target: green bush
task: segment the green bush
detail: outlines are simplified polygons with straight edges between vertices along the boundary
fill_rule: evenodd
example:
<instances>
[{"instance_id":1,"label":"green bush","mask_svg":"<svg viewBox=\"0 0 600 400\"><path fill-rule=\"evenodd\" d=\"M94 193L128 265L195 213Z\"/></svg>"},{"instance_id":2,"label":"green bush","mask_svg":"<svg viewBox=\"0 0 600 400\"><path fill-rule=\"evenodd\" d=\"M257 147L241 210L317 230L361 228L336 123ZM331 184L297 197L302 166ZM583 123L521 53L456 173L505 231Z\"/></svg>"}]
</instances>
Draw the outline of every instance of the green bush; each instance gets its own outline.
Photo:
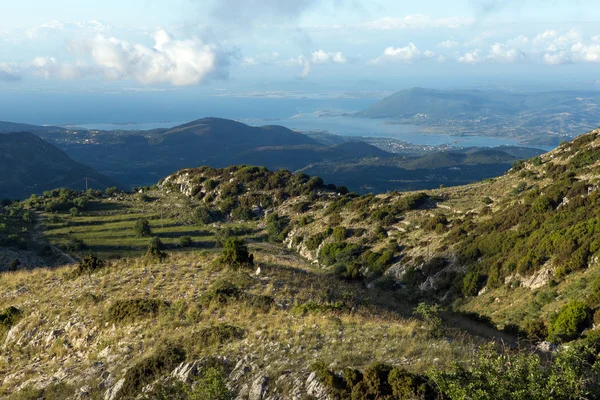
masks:
<instances>
[{"instance_id":1,"label":"green bush","mask_svg":"<svg viewBox=\"0 0 600 400\"><path fill-rule=\"evenodd\" d=\"M590 317L591 311L587 305L581 301L573 300L560 309L550 327L549 338L553 341L564 342L573 340L577 338L585 328L589 326L590 322Z\"/></svg>"},{"instance_id":2,"label":"green bush","mask_svg":"<svg viewBox=\"0 0 600 400\"><path fill-rule=\"evenodd\" d=\"M267 231L269 236L269 240L275 242L280 243L284 240L289 223L289 218L285 217L280 217L277 213L269 214L266 220L267 224Z\"/></svg>"},{"instance_id":3,"label":"green bush","mask_svg":"<svg viewBox=\"0 0 600 400\"><path fill-rule=\"evenodd\" d=\"M593 398L600 388L589 363L591 352L587 350L567 349L562 351L546 364L538 354L522 351L498 352L494 344L479 348L474 359L466 366L456 363L450 372L432 371L430 377L448 400L483 399L571 400Z\"/></svg>"},{"instance_id":4,"label":"green bush","mask_svg":"<svg viewBox=\"0 0 600 400\"><path fill-rule=\"evenodd\" d=\"M222 254L218 259L219 263L232 267L237 268L245 266L250 266L254 265L254 256L250 254L247 246L243 240L238 238L230 238L226 240Z\"/></svg>"},{"instance_id":5,"label":"green bush","mask_svg":"<svg viewBox=\"0 0 600 400\"><path fill-rule=\"evenodd\" d=\"M245 338L245 331L241 328L231 325L223 323L221 324L205 328L199 331L197 335L192 339L199 345L204 347L220 345Z\"/></svg>"},{"instance_id":6,"label":"green bush","mask_svg":"<svg viewBox=\"0 0 600 400\"><path fill-rule=\"evenodd\" d=\"M462 291L463 295L469 297L477 295L480 289L481 277L477 272L470 272L463 278L463 286Z\"/></svg>"},{"instance_id":7,"label":"green bush","mask_svg":"<svg viewBox=\"0 0 600 400\"><path fill-rule=\"evenodd\" d=\"M444 336L444 328L440 316L441 308L437 305L430 305L425 303L421 303L414 309L414 314L422 318L424 322L427 332L430 337L437 338Z\"/></svg>"},{"instance_id":8,"label":"green bush","mask_svg":"<svg viewBox=\"0 0 600 400\"><path fill-rule=\"evenodd\" d=\"M214 367L209 367L203 371L200 377L190 389L186 390L187 398L189 400L235 400L235 393L228 388L226 375L222 369Z\"/></svg>"},{"instance_id":9,"label":"green bush","mask_svg":"<svg viewBox=\"0 0 600 400\"><path fill-rule=\"evenodd\" d=\"M67 398L71 398L76 392L76 388L65 383L53 383L41 389L29 386L24 388L13 394L9 398L9 400L63 400Z\"/></svg>"},{"instance_id":10,"label":"green bush","mask_svg":"<svg viewBox=\"0 0 600 400\"><path fill-rule=\"evenodd\" d=\"M134 231L137 237L143 238L144 237L148 237L152 235L152 232L149 221L146 219L142 219L144 220L137 220L134 226Z\"/></svg>"},{"instance_id":11,"label":"green bush","mask_svg":"<svg viewBox=\"0 0 600 400\"><path fill-rule=\"evenodd\" d=\"M87 246L83 240L76 238L71 238L65 247L67 251L72 252L76 252L81 251L87 249Z\"/></svg>"},{"instance_id":12,"label":"green bush","mask_svg":"<svg viewBox=\"0 0 600 400\"><path fill-rule=\"evenodd\" d=\"M319 262L326 266L330 266L338 262L351 262L360 252L360 247L344 242L331 242L324 245L321 249L319 253Z\"/></svg>"},{"instance_id":13,"label":"green bush","mask_svg":"<svg viewBox=\"0 0 600 400\"><path fill-rule=\"evenodd\" d=\"M306 248L311 251L313 251L317 249L328 235L326 233L322 232L309 237L305 242Z\"/></svg>"},{"instance_id":14,"label":"green bush","mask_svg":"<svg viewBox=\"0 0 600 400\"><path fill-rule=\"evenodd\" d=\"M153 382L158 378L170 372L182 362L186 359L186 351L180 347L173 344L167 343L158 347L153 354L143 359L128 369L125 375L123 385L120 394L124 399L133 399L139 394L142 388Z\"/></svg>"},{"instance_id":15,"label":"green bush","mask_svg":"<svg viewBox=\"0 0 600 400\"><path fill-rule=\"evenodd\" d=\"M150 262L162 263L168 258L168 254L163 251L165 247L162 241L158 237L154 237L151 241L148 247L145 256L145 261Z\"/></svg>"},{"instance_id":16,"label":"green bush","mask_svg":"<svg viewBox=\"0 0 600 400\"><path fill-rule=\"evenodd\" d=\"M273 297L264 295L248 295L248 294L244 296L246 304L254 308L263 312L268 312L272 308L275 303L275 299Z\"/></svg>"},{"instance_id":17,"label":"green bush","mask_svg":"<svg viewBox=\"0 0 600 400\"><path fill-rule=\"evenodd\" d=\"M106 266L106 262L94 255L89 255L84 257L80 263L79 263L77 271L79 275L86 274L91 274L105 267Z\"/></svg>"},{"instance_id":18,"label":"green bush","mask_svg":"<svg viewBox=\"0 0 600 400\"><path fill-rule=\"evenodd\" d=\"M188 236L181 236L179 240L179 245L181 248L185 248L190 247L193 245L193 241L192 237Z\"/></svg>"},{"instance_id":19,"label":"green bush","mask_svg":"<svg viewBox=\"0 0 600 400\"><path fill-rule=\"evenodd\" d=\"M124 300L116 300L110 305L106 312L106 318L108 321L117 323L128 322L138 319L145 318L155 318L164 309L169 307L169 303L162 300L154 299L128 299Z\"/></svg>"},{"instance_id":20,"label":"green bush","mask_svg":"<svg viewBox=\"0 0 600 400\"><path fill-rule=\"evenodd\" d=\"M238 287L232 283L228 281L224 280L219 280L213 283L206 293L202 297L203 304L207 304L215 302L221 304L226 304L235 301L239 300L242 295L242 293Z\"/></svg>"},{"instance_id":21,"label":"green bush","mask_svg":"<svg viewBox=\"0 0 600 400\"><path fill-rule=\"evenodd\" d=\"M421 376L410 373L402 369L394 368L389 372L388 379L388 383L391 388L394 398L399 399L414 399L435 398L435 392L428 383L427 379Z\"/></svg>"},{"instance_id":22,"label":"green bush","mask_svg":"<svg viewBox=\"0 0 600 400\"><path fill-rule=\"evenodd\" d=\"M337 277L341 279L351 281L355 280L359 280L363 278L359 265L352 263L341 263L336 266L334 273Z\"/></svg>"},{"instance_id":23,"label":"green bush","mask_svg":"<svg viewBox=\"0 0 600 400\"><path fill-rule=\"evenodd\" d=\"M23 316L23 312L19 309L13 306L11 306L3 310L0 314L0 337L2 340L8 332Z\"/></svg>"}]
</instances>

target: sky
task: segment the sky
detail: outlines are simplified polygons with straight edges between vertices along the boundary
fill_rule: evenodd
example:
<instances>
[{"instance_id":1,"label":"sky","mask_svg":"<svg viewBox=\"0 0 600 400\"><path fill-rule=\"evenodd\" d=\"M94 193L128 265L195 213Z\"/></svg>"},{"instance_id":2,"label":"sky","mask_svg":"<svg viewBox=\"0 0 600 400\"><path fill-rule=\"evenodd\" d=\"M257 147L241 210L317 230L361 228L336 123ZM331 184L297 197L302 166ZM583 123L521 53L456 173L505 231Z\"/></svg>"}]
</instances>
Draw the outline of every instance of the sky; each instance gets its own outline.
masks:
<instances>
[{"instance_id":1,"label":"sky","mask_svg":"<svg viewBox=\"0 0 600 400\"><path fill-rule=\"evenodd\" d=\"M258 90L288 87L281 82L295 82L299 88L310 83L325 83L340 90L369 86L366 82L374 83L401 82L405 85L435 86L488 85L539 83L600 89L600 2L587 0L458 0L454 1L432 0L409 1L391 0L107 0L100 1L62 0L4 0L0 17L0 93L11 91L138 90L145 91L197 88L208 90Z\"/></svg>"}]
</instances>

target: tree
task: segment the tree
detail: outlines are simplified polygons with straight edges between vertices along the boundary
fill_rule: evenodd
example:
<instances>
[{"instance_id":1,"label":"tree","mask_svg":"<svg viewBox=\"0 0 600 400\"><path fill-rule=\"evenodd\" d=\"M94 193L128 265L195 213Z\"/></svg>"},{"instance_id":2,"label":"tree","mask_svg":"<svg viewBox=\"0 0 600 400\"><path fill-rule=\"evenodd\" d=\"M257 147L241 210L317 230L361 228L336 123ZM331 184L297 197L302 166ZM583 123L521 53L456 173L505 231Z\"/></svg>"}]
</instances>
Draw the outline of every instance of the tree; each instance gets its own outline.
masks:
<instances>
[{"instance_id":1,"label":"tree","mask_svg":"<svg viewBox=\"0 0 600 400\"><path fill-rule=\"evenodd\" d=\"M425 303L421 303L414 309L414 314L420 316L424 320L427 331L430 336L436 338L443 336L444 330L440 316L441 309L439 305L429 305Z\"/></svg>"},{"instance_id":2,"label":"tree","mask_svg":"<svg viewBox=\"0 0 600 400\"><path fill-rule=\"evenodd\" d=\"M572 300L561 309L552 324L549 338L554 341L564 342L576 339L579 335L589 324L591 311L583 301Z\"/></svg>"},{"instance_id":3,"label":"tree","mask_svg":"<svg viewBox=\"0 0 600 400\"><path fill-rule=\"evenodd\" d=\"M150 225L148 221L149 220L144 219L143 220L139 220L135 223L134 228L135 233L137 237L147 237L151 236L152 233Z\"/></svg>"},{"instance_id":4,"label":"tree","mask_svg":"<svg viewBox=\"0 0 600 400\"><path fill-rule=\"evenodd\" d=\"M342 195L345 195L349 193L349 189L345 186L339 186L337 189L338 193Z\"/></svg>"},{"instance_id":5,"label":"tree","mask_svg":"<svg viewBox=\"0 0 600 400\"><path fill-rule=\"evenodd\" d=\"M284 239L286 229L289 224L289 219L286 217L281 217L275 213L271 213L267 218L267 231L269 235L269 239L274 242L282 242Z\"/></svg>"},{"instance_id":6,"label":"tree","mask_svg":"<svg viewBox=\"0 0 600 400\"><path fill-rule=\"evenodd\" d=\"M151 241L149 245L145 256L146 260L160 263L164 261L169 256L163 251L164 247L163 243L158 237L154 237Z\"/></svg>"},{"instance_id":7,"label":"tree","mask_svg":"<svg viewBox=\"0 0 600 400\"><path fill-rule=\"evenodd\" d=\"M225 242L224 249L218 261L222 264L226 264L233 267L250 266L254 265L254 256L248 252L248 248L244 241L238 238L230 238Z\"/></svg>"}]
</instances>

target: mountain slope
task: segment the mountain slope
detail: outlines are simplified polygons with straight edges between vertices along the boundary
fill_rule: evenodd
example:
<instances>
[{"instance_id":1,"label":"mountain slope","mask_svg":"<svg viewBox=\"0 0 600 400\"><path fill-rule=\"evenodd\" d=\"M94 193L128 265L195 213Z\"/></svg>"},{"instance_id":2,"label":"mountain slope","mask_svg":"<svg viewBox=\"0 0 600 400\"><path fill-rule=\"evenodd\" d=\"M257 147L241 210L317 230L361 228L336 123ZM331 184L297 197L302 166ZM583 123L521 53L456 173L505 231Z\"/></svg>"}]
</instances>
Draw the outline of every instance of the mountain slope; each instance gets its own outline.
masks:
<instances>
[{"instance_id":1,"label":"mountain slope","mask_svg":"<svg viewBox=\"0 0 600 400\"><path fill-rule=\"evenodd\" d=\"M598 376L599 346L600 274L598 234L600 230L600 131L594 131L547 154L517 164L504 176L469 185L418 192L359 196L316 177L245 166L188 169L177 172L143 193L121 194L112 198L71 193L89 200L80 216L62 212L43 215L47 203L58 201L50 195L7 206L0 218L38 212L50 220L42 227L50 242L77 256L91 250L110 262L87 258L79 266L4 274L0 291L0 324L2 393L16 398L107 398L136 398L203 399L228 398L282 400L310 397L326 400L345 398L398 400L408 398L462 400L476 398L536 399L596 399L600 393ZM136 234L142 220L147 220L150 238ZM70 248L72 242L89 245L85 250Z\"/></svg>"},{"instance_id":2,"label":"mountain slope","mask_svg":"<svg viewBox=\"0 0 600 400\"><path fill-rule=\"evenodd\" d=\"M0 198L25 198L34 193L39 194L46 190L62 187L85 189L85 177L89 178L88 183L90 188L104 189L118 184L88 167L74 161L63 152L31 133L9 133L0 135Z\"/></svg>"}]
</instances>

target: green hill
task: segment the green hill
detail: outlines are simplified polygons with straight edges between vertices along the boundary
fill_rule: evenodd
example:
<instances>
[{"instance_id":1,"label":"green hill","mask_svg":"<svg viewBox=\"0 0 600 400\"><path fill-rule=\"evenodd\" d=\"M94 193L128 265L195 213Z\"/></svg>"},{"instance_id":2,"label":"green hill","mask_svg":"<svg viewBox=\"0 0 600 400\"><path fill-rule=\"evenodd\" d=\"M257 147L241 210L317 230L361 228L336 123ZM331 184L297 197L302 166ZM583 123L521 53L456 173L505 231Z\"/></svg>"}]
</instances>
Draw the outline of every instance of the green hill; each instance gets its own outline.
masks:
<instances>
[{"instance_id":1,"label":"green hill","mask_svg":"<svg viewBox=\"0 0 600 400\"><path fill-rule=\"evenodd\" d=\"M0 198L22 199L34 194L40 194L44 191L60 187L67 187L81 190L86 188L85 178L88 178L88 188L103 189L112 186L119 186L114 181L88 167L74 161L63 152L31 133L10 133L0 135Z\"/></svg>"},{"instance_id":2,"label":"green hill","mask_svg":"<svg viewBox=\"0 0 600 400\"><path fill-rule=\"evenodd\" d=\"M55 191L2 207L0 245L18 255L19 245L10 236L22 237L21 245L46 242L50 252L64 251L78 260L72 265L50 270L12 262L0 276L1 395L12 399L76 398L84 392L89 398L250 399L408 399L597 399L600 393L597 369L600 362L600 334L597 328L600 305L599 228L600 133L597 129L544 155L517 164L502 177L468 185L417 192L359 195L314 176L261 167L233 166L221 169L206 167L182 170L137 193ZM459 157L480 157L469 150ZM494 158L503 154L484 152Z\"/></svg>"}]
</instances>

